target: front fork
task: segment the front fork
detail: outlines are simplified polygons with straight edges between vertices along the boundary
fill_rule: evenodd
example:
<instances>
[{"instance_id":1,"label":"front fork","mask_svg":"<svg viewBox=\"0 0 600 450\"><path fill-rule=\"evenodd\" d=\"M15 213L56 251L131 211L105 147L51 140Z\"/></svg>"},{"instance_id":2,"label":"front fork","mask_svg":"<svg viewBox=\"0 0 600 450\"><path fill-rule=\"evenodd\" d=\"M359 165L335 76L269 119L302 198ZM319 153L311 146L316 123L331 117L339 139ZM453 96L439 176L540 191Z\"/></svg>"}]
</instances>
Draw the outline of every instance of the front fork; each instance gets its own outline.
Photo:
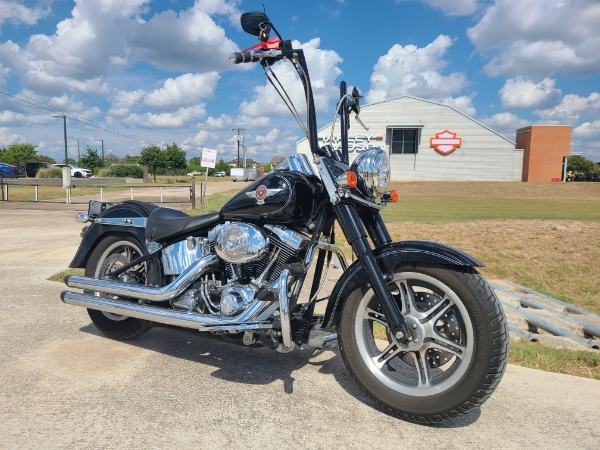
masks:
<instances>
[{"instance_id":1,"label":"front fork","mask_svg":"<svg viewBox=\"0 0 600 450\"><path fill-rule=\"evenodd\" d=\"M352 247L358 259L364 268L372 288L384 311L390 331L395 338L402 342L406 342L411 335L408 327L395 300L389 290L385 279L378 265L368 241L366 232L361 219L354 205L340 202L333 207L340 225L349 243ZM379 215L373 214L367 222L371 236L376 246L392 241Z\"/></svg>"}]
</instances>

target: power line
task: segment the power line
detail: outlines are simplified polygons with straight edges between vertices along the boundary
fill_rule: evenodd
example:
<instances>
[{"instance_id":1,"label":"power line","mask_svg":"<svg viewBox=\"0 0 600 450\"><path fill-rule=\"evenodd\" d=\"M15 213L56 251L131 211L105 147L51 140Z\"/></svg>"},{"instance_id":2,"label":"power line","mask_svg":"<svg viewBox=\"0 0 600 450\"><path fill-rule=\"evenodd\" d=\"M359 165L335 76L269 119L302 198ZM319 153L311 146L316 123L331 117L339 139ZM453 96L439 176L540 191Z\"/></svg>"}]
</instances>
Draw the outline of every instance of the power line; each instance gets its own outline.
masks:
<instances>
[{"instance_id":1,"label":"power line","mask_svg":"<svg viewBox=\"0 0 600 450\"><path fill-rule=\"evenodd\" d=\"M157 142L131 134L114 129L66 111L60 109L41 101L25 95L5 86L0 86L0 88L5 89L32 100L50 107L47 108L38 104L27 101L14 95L11 95L0 90L0 93L6 96L23 102L28 104L48 111L54 113L61 112L71 119L85 125L92 126L105 131L125 137L137 140L141 142L145 142L160 146L161 144Z\"/></svg>"}]
</instances>

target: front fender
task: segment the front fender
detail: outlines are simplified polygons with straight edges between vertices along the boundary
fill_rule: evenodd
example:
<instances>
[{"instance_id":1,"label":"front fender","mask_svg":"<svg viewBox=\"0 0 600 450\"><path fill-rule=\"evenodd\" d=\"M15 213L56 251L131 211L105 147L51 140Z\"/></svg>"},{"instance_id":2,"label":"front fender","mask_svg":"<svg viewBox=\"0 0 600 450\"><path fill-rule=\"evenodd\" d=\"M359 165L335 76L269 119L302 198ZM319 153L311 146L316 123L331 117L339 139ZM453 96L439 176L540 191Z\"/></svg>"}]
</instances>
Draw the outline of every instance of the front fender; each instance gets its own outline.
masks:
<instances>
[{"instance_id":1,"label":"front fender","mask_svg":"<svg viewBox=\"0 0 600 450\"><path fill-rule=\"evenodd\" d=\"M406 241L394 242L375 248L373 254L383 274L392 274L398 264L406 262L424 262L451 266L474 267L485 267L482 263L464 252L448 245L430 241ZM324 319L323 328L331 327L339 322L344 305L348 295L361 285L367 285L369 281L367 275L358 260L347 268L336 284L329 298Z\"/></svg>"}]
</instances>

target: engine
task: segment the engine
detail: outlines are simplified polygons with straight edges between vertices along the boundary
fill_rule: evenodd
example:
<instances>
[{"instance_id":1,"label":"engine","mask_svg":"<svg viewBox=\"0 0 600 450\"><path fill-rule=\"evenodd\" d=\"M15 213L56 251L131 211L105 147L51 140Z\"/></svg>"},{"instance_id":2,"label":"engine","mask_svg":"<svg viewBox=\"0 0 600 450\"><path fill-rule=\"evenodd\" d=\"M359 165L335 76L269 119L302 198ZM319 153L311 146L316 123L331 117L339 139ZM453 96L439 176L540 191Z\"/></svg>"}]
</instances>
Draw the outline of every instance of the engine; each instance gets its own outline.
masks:
<instances>
[{"instance_id":1,"label":"engine","mask_svg":"<svg viewBox=\"0 0 600 450\"><path fill-rule=\"evenodd\" d=\"M247 223L234 222L217 226L209 232L208 239L194 238L200 242L196 247L202 247L204 252L216 253L223 262L223 273L207 275L185 294L173 303L173 308L191 311L196 310L206 313L228 317L239 315L253 302L257 295L271 283L278 278L285 264L292 262L303 256L311 240L304 235L280 225L265 225L261 228ZM188 241L186 251L192 247Z\"/></svg>"}]
</instances>

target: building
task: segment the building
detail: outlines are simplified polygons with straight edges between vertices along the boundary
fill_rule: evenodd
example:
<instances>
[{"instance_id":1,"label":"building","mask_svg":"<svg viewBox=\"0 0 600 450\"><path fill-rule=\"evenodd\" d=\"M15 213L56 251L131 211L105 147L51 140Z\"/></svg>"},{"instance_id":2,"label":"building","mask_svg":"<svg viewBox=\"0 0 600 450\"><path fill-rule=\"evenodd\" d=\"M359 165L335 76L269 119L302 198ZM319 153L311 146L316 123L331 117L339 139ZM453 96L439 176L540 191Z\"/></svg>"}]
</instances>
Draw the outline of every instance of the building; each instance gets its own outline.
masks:
<instances>
[{"instance_id":1,"label":"building","mask_svg":"<svg viewBox=\"0 0 600 450\"><path fill-rule=\"evenodd\" d=\"M519 140L519 145L465 114L450 106L410 96L402 96L381 102L362 106L360 118L370 128L366 131L350 114L349 149L350 163L359 154L369 148L380 147L387 151L390 158L393 180L444 180L467 181L534 181L524 178L524 165L528 166L526 173L537 173L540 158L552 159L552 168L558 163L557 169L549 171L542 169L543 180L535 177L535 181L549 181L562 176L561 165L565 149L546 151L543 142L544 131L532 133L532 139L540 144L530 144L528 152ZM331 141L331 123L318 131L319 145L330 144L335 148L340 148L340 131L338 121ZM310 155L308 141L304 139L297 143L297 152ZM548 133L552 127L545 127ZM570 153L567 146L566 157Z\"/></svg>"},{"instance_id":2,"label":"building","mask_svg":"<svg viewBox=\"0 0 600 450\"><path fill-rule=\"evenodd\" d=\"M542 126L536 125L518 129L516 133L517 147L524 149L524 160L522 181L558 181L564 179L564 172L566 172L567 159L570 154L571 130L571 126Z\"/></svg>"},{"instance_id":3,"label":"building","mask_svg":"<svg viewBox=\"0 0 600 450\"><path fill-rule=\"evenodd\" d=\"M240 157L238 163L238 158L233 159L227 163L231 167L243 167L244 163L244 158ZM246 158L246 168L257 168L259 165L259 163L250 158Z\"/></svg>"},{"instance_id":4,"label":"building","mask_svg":"<svg viewBox=\"0 0 600 450\"><path fill-rule=\"evenodd\" d=\"M283 157L273 157L270 162L272 168L274 168L278 166L282 162L287 158Z\"/></svg>"}]
</instances>

